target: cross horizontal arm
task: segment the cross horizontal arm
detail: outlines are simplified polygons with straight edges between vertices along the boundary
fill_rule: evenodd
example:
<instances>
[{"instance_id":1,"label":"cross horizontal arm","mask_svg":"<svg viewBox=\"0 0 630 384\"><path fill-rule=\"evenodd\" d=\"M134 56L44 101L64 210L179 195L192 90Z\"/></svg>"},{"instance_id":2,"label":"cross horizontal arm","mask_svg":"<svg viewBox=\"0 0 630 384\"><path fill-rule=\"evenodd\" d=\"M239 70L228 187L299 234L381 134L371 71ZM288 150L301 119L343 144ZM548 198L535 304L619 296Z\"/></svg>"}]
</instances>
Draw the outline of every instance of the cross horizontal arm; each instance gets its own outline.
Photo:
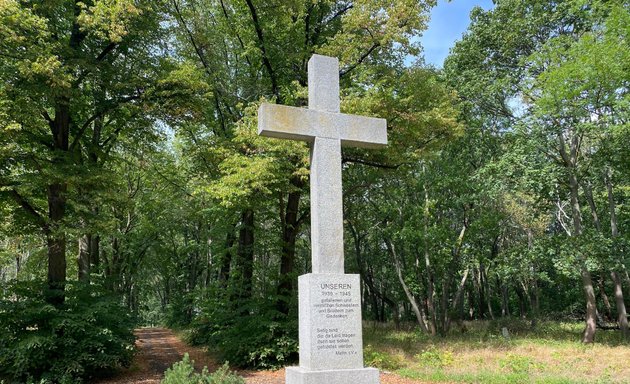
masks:
<instances>
[{"instance_id":1,"label":"cross horizontal arm","mask_svg":"<svg viewBox=\"0 0 630 384\"><path fill-rule=\"evenodd\" d=\"M384 119L337 113L326 112L309 109L272 104L263 104L259 107L258 116L258 134L264 136L284 139L299 140L311 142L317 137L339 139L342 145L369 148L377 148L387 145L386 119Z\"/></svg>"}]
</instances>

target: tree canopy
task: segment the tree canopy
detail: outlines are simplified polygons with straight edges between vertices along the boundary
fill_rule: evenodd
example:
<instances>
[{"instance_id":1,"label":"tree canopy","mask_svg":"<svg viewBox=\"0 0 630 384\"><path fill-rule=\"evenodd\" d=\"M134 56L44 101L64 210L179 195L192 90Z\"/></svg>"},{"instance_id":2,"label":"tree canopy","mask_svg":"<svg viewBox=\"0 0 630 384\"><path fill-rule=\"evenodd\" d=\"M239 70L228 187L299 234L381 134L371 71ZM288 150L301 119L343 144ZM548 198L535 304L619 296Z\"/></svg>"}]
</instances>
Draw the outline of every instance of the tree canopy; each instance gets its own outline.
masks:
<instances>
[{"instance_id":1,"label":"tree canopy","mask_svg":"<svg viewBox=\"0 0 630 384\"><path fill-rule=\"evenodd\" d=\"M627 202L630 195L630 3L625 0L496 0L492 10L473 9L471 26L453 48L442 69L424 65L419 38L427 26L434 0L286 1L145 0L34 1L0 0L0 290L9 301L20 282L47 282L29 290L57 311L76 305L80 283L100 289L99 297L112 298L144 322L191 327L193 342L220 344L231 363L261 367L280 366L295 358L297 347L297 276L310 271L308 144L259 137L256 132L258 107L263 101L300 107L307 105L307 60L316 53L340 58L341 112L386 118L390 145L383 150L342 149L345 256L346 271L361 274L363 317L377 321L414 322L421 331L437 336L465 326L463 321L515 316L529 319L533 328L542 317L585 321L584 342L594 343L596 328L614 324L628 337L626 304L630 293L630 210Z\"/></svg>"}]
</instances>

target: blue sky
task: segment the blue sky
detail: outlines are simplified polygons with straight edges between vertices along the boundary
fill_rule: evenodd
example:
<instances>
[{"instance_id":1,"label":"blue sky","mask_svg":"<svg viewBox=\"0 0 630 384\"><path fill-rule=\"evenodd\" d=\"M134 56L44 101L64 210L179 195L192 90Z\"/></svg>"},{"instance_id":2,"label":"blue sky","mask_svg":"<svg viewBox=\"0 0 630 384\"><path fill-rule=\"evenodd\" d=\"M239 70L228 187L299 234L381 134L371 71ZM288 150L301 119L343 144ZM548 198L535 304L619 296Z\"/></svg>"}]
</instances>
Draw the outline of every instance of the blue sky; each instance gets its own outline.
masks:
<instances>
[{"instance_id":1,"label":"blue sky","mask_svg":"<svg viewBox=\"0 0 630 384\"><path fill-rule=\"evenodd\" d=\"M431 19L428 28L421 39L422 46L424 47L424 55L426 63L441 68L450 48L454 45L455 41L460 39L462 35L466 30L470 22L470 12L475 6L479 6L486 10L493 8L492 0L452 0L450 3L445 0L438 0L438 4L431 12Z\"/></svg>"}]
</instances>

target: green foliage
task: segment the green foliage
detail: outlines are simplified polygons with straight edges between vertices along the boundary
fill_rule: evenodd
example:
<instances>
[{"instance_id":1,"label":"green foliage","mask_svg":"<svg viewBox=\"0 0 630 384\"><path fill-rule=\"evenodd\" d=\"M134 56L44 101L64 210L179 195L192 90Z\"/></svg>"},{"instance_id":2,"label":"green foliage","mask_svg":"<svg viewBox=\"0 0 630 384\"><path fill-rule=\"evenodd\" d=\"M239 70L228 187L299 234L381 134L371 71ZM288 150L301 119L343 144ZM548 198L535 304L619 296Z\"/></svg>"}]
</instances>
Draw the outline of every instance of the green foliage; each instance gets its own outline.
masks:
<instances>
[{"instance_id":1,"label":"green foliage","mask_svg":"<svg viewBox=\"0 0 630 384\"><path fill-rule=\"evenodd\" d=\"M531 357L517 354L508 353L505 357L499 360L499 364L501 368L509 372L517 374L527 374L538 365L535 362Z\"/></svg>"},{"instance_id":2,"label":"green foliage","mask_svg":"<svg viewBox=\"0 0 630 384\"><path fill-rule=\"evenodd\" d=\"M261 299L253 299L245 301L239 301L240 306L236 307L231 303L220 302L219 300L212 300L204 304L201 314L194 320L190 337L191 342L215 348L222 358L238 366L268 369L278 369L296 360L298 348L297 319L289 317L278 312L273 302L268 302Z\"/></svg>"},{"instance_id":3,"label":"green foliage","mask_svg":"<svg viewBox=\"0 0 630 384\"><path fill-rule=\"evenodd\" d=\"M580 335L584 327L578 322L568 323L541 321L535 329L529 327L513 334L510 343L501 338L501 332L490 322L466 322L467 332L451 332L445 338L427 337L417 337L417 332L389 327L380 327L376 332L366 326L365 336L374 353L385 355L394 355L401 357L400 366L395 373L424 382L475 383L549 383L624 382L629 372L626 362L630 352L629 348L620 348L616 331L601 331L598 336L599 345L587 346L580 343ZM519 329L524 322L518 319L501 323L510 329ZM617 359L599 359L598 356L617 356ZM404 340L415 340L405 344Z\"/></svg>"},{"instance_id":4,"label":"green foliage","mask_svg":"<svg viewBox=\"0 0 630 384\"><path fill-rule=\"evenodd\" d=\"M165 325L176 328L188 326L192 319L191 311L193 306L194 297L194 293L183 294L172 298L170 302L166 307L162 319Z\"/></svg>"},{"instance_id":5,"label":"green foliage","mask_svg":"<svg viewBox=\"0 0 630 384\"><path fill-rule=\"evenodd\" d=\"M378 368L382 370L396 370L402 367L402 361L398 356L382 351L376 349L370 345L367 345L364 349L364 362L365 366Z\"/></svg>"},{"instance_id":6,"label":"green foliage","mask_svg":"<svg viewBox=\"0 0 630 384\"><path fill-rule=\"evenodd\" d=\"M181 361L176 363L170 368L166 372L161 384L245 384L244 379L229 370L229 366L227 362L216 371L210 374L207 367L204 367L201 373L195 373L194 362L190 360L188 353L186 353Z\"/></svg>"},{"instance_id":7,"label":"green foliage","mask_svg":"<svg viewBox=\"0 0 630 384\"><path fill-rule=\"evenodd\" d=\"M64 304L58 307L46 303L47 291L44 284L39 282L22 282L9 285L0 300L0 378L13 382L39 381L48 382L73 383L108 372L115 368L128 366L133 356L135 338L133 334L134 320L120 304L116 298L106 293L101 286L94 285L88 286L76 284L68 285L66 298Z\"/></svg>"},{"instance_id":8,"label":"green foliage","mask_svg":"<svg viewBox=\"0 0 630 384\"><path fill-rule=\"evenodd\" d=\"M443 351L438 349L434 346L430 346L429 348L414 357L423 364L433 367L444 367L452 365L454 360L453 357L453 352L449 351Z\"/></svg>"}]
</instances>

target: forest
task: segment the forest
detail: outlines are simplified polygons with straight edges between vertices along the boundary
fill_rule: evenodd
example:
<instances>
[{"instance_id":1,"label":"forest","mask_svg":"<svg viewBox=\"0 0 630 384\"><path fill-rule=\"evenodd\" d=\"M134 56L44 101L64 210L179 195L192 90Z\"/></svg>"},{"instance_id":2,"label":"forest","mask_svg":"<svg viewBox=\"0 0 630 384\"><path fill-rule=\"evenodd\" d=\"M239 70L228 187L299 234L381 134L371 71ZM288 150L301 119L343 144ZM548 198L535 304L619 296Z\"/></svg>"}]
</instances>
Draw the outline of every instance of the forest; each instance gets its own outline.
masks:
<instances>
[{"instance_id":1,"label":"forest","mask_svg":"<svg viewBox=\"0 0 630 384\"><path fill-rule=\"evenodd\" d=\"M233 366L263 369L284 367L297 361L297 277L310 272L309 148L306 143L258 137L256 111L263 101L305 108L307 104L307 61L314 53L337 57L340 63L341 112L386 118L389 146L379 150L344 147L342 154L345 271L360 274L364 324L408 330L433 344L474 330L481 324L542 334L549 324L573 324L572 342L590 345L607 341L629 352L630 240L630 6L629 0L495 0L492 10L473 9L470 27L451 50L442 69L425 64L419 37L426 30L434 0L0 0L0 382L75 383L130 364L134 355L134 327L160 325L185 332L190 343L210 347ZM453 358L443 352L426 349L435 353L441 367ZM366 356L386 356L387 352L376 350Z\"/></svg>"}]
</instances>

